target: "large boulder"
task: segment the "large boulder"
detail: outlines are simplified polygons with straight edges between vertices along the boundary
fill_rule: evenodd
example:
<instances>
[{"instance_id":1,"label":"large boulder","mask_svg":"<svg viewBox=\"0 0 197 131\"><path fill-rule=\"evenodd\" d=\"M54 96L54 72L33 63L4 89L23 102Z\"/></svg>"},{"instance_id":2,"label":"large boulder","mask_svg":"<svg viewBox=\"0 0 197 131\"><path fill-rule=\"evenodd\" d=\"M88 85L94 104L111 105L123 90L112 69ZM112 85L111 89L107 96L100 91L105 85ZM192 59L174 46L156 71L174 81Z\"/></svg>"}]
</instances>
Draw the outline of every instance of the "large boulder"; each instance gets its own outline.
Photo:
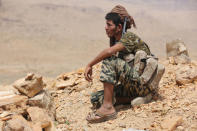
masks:
<instances>
[{"instance_id":1,"label":"large boulder","mask_svg":"<svg viewBox=\"0 0 197 131\"><path fill-rule=\"evenodd\" d=\"M180 40L174 40L174 41L167 43L166 44L166 49L167 57L170 61L171 64L184 64L191 63L191 59L189 57L188 51L185 44Z\"/></svg>"},{"instance_id":2,"label":"large boulder","mask_svg":"<svg viewBox=\"0 0 197 131\"><path fill-rule=\"evenodd\" d=\"M18 89L19 92L28 96L28 97L32 97L34 96L42 90L43 90L44 85L43 83L42 76L36 75L32 73L29 74L24 78L18 80L12 85L17 89Z\"/></svg>"}]
</instances>

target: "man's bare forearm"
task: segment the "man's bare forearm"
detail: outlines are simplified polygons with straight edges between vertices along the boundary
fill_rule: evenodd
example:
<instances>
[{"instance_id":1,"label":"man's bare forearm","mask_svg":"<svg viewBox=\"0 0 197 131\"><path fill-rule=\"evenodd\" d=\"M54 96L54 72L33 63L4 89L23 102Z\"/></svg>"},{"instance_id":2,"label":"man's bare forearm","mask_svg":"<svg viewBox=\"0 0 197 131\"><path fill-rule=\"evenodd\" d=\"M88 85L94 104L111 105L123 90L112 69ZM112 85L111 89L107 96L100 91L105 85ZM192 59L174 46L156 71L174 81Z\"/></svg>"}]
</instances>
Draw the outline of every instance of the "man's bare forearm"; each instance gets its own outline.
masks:
<instances>
[{"instance_id":1,"label":"man's bare forearm","mask_svg":"<svg viewBox=\"0 0 197 131\"><path fill-rule=\"evenodd\" d=\"M94 59L87 65L91 67L98 63L104 59L111 56L117 52L123 50L125 47L121 44L117 44L112 47L108 48L104 50L100 53L99 54L99 55L94 58Z\"/></svg>"},{"instance_id":2,"label":"man's bare forearm","mask_svg":"<svg viewBox=\"0 0 197 131\"><path fill-rule=\"evenodd\" d=\"M110 51L107 51L110 49L106 49L104 50L95 57L95 58L87 65L91 67L98 63L104 59L112 55Z\"/></svg>"}]
</instances>

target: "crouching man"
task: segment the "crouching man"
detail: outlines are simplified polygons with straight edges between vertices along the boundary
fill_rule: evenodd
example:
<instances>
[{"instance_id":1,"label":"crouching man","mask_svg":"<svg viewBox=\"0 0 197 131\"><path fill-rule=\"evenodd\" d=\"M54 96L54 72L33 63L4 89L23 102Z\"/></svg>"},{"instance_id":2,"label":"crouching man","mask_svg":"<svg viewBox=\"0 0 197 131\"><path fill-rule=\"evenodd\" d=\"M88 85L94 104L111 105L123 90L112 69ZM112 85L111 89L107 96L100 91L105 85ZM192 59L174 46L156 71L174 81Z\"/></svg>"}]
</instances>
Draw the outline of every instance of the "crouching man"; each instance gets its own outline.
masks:
<instances>
[{"instance_id":1,"label":"crouching man","mask_svg":"<svg viewBox=\"0 0 197 131\"><path fill-rule=\"evenodd\" d=\"M89 113L86 119L88 122L93 123L101 122L112 119L116 118L117 114L113 104L122 104L131 103L132 105L145 103L151 100L151 93L155 91L162 76L164 72L164 66L158 66L157 60L152 56L149 48L147 44L143 41L135 34L126 30L132 27L136 27L134 20L128 13L124 7L118 5L113 8L111 12L110 12L105 16L106 22L105 30L107 35L110 39L110 47L104 50L89 63L86 67L84 75L87 81L92 81L92 67L99 62L102 61L102 65L101 69L100 80L103 84L104 90L92 94L91 101L94 107L98 108L95 112ZM159 77L157 76L159 73Z\"/></svg>"}]
</instances>

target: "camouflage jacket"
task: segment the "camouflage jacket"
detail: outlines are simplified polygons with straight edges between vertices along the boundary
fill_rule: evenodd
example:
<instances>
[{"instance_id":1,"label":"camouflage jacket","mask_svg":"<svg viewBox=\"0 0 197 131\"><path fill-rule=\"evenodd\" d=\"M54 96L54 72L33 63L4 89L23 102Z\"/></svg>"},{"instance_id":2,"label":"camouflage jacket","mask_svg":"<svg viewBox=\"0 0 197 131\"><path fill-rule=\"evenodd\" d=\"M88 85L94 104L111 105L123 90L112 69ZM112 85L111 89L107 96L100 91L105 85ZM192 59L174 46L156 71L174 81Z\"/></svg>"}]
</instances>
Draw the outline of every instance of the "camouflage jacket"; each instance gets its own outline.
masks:
<instances>
[{"instance_id":1,"label":"camouflage jacket","mask_svg":"<svg viewBox=\"0 0 197 131\"><path fill-rule=\"evenodd\" d=\"M134 56L136 52L140 50L142 50L146 52L148 54L146 55L151 55L150 49L149 48L147 44L143 41L135 34L131 32L126 32L120 40L119 42L123 44L125 48L125 50L119 52L118 57L122 59L123 59L124 56L130 54L134 54Z\"/></svg>"}]
</instances>

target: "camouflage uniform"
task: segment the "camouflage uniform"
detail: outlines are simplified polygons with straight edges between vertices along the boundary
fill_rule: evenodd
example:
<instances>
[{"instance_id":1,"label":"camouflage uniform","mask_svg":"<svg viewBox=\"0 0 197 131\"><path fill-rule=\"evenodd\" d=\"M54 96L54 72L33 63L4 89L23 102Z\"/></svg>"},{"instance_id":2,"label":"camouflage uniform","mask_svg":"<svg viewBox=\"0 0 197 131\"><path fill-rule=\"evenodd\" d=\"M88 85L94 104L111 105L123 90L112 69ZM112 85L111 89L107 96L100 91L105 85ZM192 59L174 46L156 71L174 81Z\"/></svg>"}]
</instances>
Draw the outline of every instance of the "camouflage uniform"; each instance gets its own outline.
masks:
<instances>
[{"instance_id":1,"label":"camouflage uniform","mask_svg":"<svg viewBox=\"0 0 197 131\"><path fill-rule=\"evenodd\" d=\"M146 44L146 43L141 40L138 36L131 32L126 32L123 36L119 42L123 44L125 48L126 49L117 53L119 54L113 55L103 60L102 66L101 68L100 81L110 83L114 85L114 98L117 97L132 97L144 96L151 92L150 88L146 86L141 86L140 80L138 80L139 72L134 69L136 68L131 68L133 67L128 64L132 64L130 62L126 62L124 58L128 55L130 54L134 54L135 56L136 52L143 50L147 55L151 55L149 48ZM97 107L101 105L102 104L104 91L98 91L100 92L93 93L91 96L91 101L93 105ZM114 105L115 103L115 98L113 101Z\"/></svg>"}]
</instances>

